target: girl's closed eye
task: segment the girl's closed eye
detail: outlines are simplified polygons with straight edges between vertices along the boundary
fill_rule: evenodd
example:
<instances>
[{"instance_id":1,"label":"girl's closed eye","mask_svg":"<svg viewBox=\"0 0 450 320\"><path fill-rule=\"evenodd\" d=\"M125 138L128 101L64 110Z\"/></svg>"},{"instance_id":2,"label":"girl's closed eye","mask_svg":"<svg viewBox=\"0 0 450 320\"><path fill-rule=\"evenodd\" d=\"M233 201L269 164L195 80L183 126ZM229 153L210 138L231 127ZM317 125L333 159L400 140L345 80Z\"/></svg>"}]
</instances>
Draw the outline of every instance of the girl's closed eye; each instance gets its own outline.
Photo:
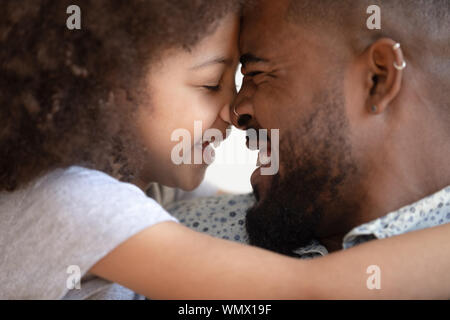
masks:
<instances>
[{"instance_id":1,"label":"girl's closed eye","mask_svg":"<svg viewBox=\"0 0 450 320\"><path fill-rule=\"evenodd\" d=\"M217 92L221 90L221 85L219 84L215 86L204 86L204 88L212 92Z\"/></svg>"}]
</instances>

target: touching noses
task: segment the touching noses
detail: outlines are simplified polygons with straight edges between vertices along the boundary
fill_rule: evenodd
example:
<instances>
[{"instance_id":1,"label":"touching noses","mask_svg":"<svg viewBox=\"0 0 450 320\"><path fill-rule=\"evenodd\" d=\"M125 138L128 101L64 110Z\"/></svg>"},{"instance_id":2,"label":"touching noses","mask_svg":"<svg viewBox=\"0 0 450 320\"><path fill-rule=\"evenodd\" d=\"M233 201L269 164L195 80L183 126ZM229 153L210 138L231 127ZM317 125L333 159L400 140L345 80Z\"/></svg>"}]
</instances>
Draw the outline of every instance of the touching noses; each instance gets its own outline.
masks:
<instances>
[{"instance_id":1,"label":"touching noses","mask_svg":"<svg viewBox=\"0 0 450 320\"><path fill-rule=\"evenodd\" d=\"M235 93L233 98L230 104L225 105L221 110L219 115L222 120L237 127L238 129L245 130L250 126L252 121L254 117L254 110L251 97L252 93L252 88L245 88L245 90L243 85L239 93Z\"/></svg>"},{"instance_id":2,"label":"touching noses","mask_svg":"<svg viewBox=\"0 0 450 320\"><path fill-rule=\"evenodd\" d=\"M231 119L231 123L238 128L242 130L246 130L249 126L254 116L254 111L252 103L248 93L246 94L245 90L241 89L234 102L231 106L229 112L229 116Z\"/></svg>"}]
</instances>

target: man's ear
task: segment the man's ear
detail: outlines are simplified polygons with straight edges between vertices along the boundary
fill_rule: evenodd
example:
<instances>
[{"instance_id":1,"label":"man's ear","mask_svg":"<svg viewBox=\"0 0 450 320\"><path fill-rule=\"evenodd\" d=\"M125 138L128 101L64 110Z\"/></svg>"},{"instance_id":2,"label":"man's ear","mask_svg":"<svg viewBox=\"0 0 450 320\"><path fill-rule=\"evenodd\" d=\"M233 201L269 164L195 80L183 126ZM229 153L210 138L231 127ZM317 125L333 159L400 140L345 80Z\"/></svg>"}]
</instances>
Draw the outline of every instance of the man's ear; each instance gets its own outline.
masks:
<instances>
[{"instance_id":1,"label":"man's ear","mask_svg":"<svg viewBox=\"0 0 450 320\"><path fill-rule=\"evenodd\" d=\"M367 67L368 75L368 80L367 84L369 93L366 100L367 109L373 114L381 114L386 110L399 93L402 85L403 71L406 66L402 50L399 44L391 39L384 38L376 41L367 49L363 55L363 60Z\"/></svg>"}]
</instances>

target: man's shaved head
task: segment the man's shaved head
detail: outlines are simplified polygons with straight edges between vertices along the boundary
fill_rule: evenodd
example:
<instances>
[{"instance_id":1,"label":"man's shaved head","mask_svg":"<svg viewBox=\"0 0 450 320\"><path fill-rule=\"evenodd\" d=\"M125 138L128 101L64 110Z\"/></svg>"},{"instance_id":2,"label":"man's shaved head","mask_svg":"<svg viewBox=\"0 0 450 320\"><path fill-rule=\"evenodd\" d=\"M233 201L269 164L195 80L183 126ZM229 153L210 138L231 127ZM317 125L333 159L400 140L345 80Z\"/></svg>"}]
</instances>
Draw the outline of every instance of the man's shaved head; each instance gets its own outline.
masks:
<instances>
[{"instance_id":1,"label":"man's shaved head","mask_svg":"<svg viewBox=\"0 0 450 320\"><path fill-rule=\"evenodd\" d=\"M369 46L372 42L385 37L393 39L401 43L404 50L405 57L409 64L418 66L423 72L427 80L427 89L431 90L430 95L436 98L435 102L448 113L450 97L448 86L450 82L450 1L446 0L360 0L356 1L350 0L291 0L286 16L289 21L297 24L303 28L310 28L328 33L340 40L336 42L352 50L354 54L358 54ZM381 30L369 30L366 25L369 14L365 13L370 5L378 5L381 10Z\"/></svg>"},{"instance_id":2,"label":"man's shaved head","mask_svg":"<svg viewBox=\"0 0 450 320\"><path fill-rule=\"evenodd\" d=\"M365 13L367 8L372 5L378 5L381 9L383 26L377 35L382 35L384 31L395 31L391 28L396 24L400 24L403 28L394 30L398 33L405 33L424 34L427 38L442 35L449 36L450 18L450 2L446 0L380 0L376 1L364 0L342 0L338 1L332 0L322 0L318 1L310 0L291 0L289 5L288 18L300 24L304 25L308 23L312 23L331 27L335 30L337 25L345 27L352 25L351 29L356 31L354 23L360 20L360 27L367 30L365 25L366 17Z\"/></svg>"}]
</instances>

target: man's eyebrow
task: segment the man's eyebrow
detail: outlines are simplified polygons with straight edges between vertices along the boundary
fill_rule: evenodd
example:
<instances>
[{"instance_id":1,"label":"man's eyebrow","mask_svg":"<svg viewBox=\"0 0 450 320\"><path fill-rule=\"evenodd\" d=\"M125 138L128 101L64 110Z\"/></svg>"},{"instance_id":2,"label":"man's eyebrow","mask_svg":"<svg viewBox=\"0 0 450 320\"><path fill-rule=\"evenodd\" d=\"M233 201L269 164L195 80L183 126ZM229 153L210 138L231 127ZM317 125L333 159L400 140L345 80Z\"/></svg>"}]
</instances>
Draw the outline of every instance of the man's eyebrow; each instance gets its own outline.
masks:
<instances>
[{"instance_id":1,"label":"man's eyebrow","mask_svg":"<svg viewBox=\"0 0 450 320\"><path fill-rule=\"evenodd\" d=\"M227 66L232 64L232 59L228 59L224 57L214 57L216 58L209 59L209 60L202 63L191 68L193 70L201 69L202 68L212 65L219 64L223 64Z\"/></svg>"},{"instance_id":2,"label":"man's eyebrow","mask_svg":"<svg viewBox=\"0 0 450 320\"><path fill-rule=\"evenodd\" d=\"M267 62L267 60L263 58L258 57L250 53L245 53L247 54L243 54L240 59L240 63L245 67L246 65L250 63Z\"/></svg>"}]
</instances>

